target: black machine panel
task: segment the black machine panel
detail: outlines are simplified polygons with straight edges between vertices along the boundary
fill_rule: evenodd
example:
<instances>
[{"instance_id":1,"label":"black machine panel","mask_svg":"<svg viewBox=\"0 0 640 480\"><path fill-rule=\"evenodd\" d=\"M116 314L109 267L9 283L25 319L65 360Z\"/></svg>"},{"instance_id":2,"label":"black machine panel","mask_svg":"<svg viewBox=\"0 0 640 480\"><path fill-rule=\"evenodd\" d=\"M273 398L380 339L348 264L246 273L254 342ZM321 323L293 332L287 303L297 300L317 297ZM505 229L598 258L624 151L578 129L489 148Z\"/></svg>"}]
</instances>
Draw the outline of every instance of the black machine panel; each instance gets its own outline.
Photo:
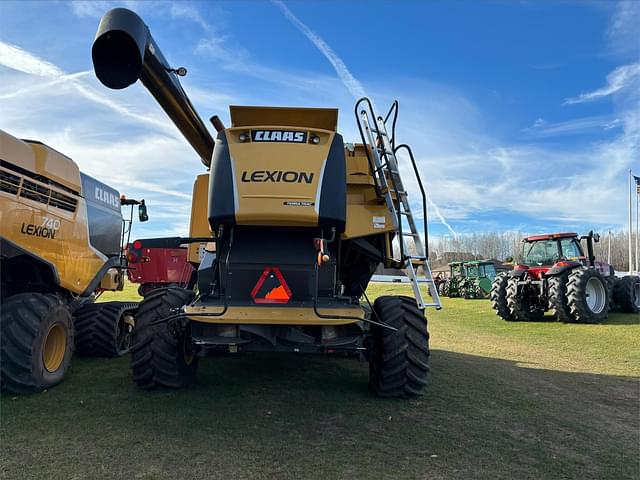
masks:
<instances>
[{"instance_id":1,"label":"black machine panel","mask_svg":"<svg viewBox=\"0 0 640 480\"><path fill-rule=\"evenodd\" d=\"M120 239L122 224L122 218L119 192L111 187L81 172L82 193L86 201L90 242L95 249L108 256L118 255L120 248Z\"/></svg>"}]
</instances>

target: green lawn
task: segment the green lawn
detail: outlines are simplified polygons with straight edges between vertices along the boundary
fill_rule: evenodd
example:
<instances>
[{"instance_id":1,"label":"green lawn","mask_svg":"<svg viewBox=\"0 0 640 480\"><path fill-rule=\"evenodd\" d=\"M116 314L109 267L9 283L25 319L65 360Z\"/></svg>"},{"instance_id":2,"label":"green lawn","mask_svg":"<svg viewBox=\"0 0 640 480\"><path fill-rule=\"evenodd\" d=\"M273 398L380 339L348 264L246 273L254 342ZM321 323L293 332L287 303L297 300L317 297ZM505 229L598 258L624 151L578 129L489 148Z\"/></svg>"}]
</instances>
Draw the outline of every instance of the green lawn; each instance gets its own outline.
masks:
<instances>
[{"instance_id":1,"label":"green lawn","mask_svg":"<svg viewBox=\"0 0 640 480\"><path fill-rule=\"evenodd\" d=\"M203 359L196 385L186 391L137 391L130 378L128 357L114 360L75 358L66 382L48 392L24 397L1 398L0 474L2 478L128 478L145 479L206 478L388 478L611 479L640 478L640 317L613 313L603 325L571 325L552 322L506 323L493 314L487 301L446 300L442 312L429 311L432 354L432 377L428 394L417 400L382 400L367 391L367 364L353 359L331 357L251 354ZM395 284L374 284L370 289L371 296L408 291ZM119 298L135 298L135 289L129 288Z\"/></svg>"}]
</instances>

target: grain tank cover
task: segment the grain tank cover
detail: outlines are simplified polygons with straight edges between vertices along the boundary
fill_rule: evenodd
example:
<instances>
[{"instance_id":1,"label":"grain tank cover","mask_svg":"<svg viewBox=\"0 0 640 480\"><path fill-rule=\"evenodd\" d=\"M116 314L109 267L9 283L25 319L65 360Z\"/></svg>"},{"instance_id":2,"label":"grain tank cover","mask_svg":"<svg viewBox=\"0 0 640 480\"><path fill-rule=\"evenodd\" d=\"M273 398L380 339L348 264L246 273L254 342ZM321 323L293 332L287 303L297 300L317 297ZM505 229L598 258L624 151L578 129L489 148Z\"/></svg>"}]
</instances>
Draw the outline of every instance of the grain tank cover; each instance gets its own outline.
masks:
<instances>
[{"instance_id":1,"label":"grain tank cover","mask_svg":"<svg viewBox=\"0 0 640 480\"><path fill-rule=\"evenodd\" d=\"M339 232L344 231L346 219L346 174L343 139L336 131L337 109L325 109L252 107L231 107L232 128L219 132L211 165L209 220L214 231L218 225L234 225L335 228Z\"/></svg>"},{"instance_id":2,"label":"grain tank cover","mask_svg":"<svg viewBox=\"0 0 640 480\"><path fill-rule=\"evenodd\" d=\"M332 131L336 131L338 118L338 109L316 108L263 107L257 106L230 106L230 114L232 127L237 127L261 125L298 127L318 129Z\"/></svg>"}]
</instances>

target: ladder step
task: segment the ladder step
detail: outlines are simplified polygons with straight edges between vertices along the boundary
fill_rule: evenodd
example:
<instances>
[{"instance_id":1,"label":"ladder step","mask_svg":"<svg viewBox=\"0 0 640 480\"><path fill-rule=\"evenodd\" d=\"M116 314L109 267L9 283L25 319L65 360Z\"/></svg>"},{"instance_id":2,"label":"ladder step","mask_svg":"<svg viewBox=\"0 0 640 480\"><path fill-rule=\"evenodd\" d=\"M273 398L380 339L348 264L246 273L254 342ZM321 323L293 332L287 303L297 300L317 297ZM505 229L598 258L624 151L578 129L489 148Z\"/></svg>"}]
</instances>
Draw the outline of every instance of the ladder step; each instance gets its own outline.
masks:
<instances>
[{"instance_id":1,"label":"ladder step","mask_svg":"<svg viewBox=\"0 0 640 480\"><path fill-rule=\"evenodd\" d=\"M387 188L383 188L382 190L381 188L381 193L384 194L390 193L398 195L407 195L407 192L405 191L398 191L391 189ZM404 214L406 212L400 212Z\"/></svg>"},{"instance_id":2,"label":"ladder step","mask_svg":"<svg viewBox=\"0 0 640 480\"><path fill-rule=\"evenodd\" d=\"M402 235L404 236L417 237L420 235L416 233L411 233L403 232Z\"/></svg>"}]
</instances>

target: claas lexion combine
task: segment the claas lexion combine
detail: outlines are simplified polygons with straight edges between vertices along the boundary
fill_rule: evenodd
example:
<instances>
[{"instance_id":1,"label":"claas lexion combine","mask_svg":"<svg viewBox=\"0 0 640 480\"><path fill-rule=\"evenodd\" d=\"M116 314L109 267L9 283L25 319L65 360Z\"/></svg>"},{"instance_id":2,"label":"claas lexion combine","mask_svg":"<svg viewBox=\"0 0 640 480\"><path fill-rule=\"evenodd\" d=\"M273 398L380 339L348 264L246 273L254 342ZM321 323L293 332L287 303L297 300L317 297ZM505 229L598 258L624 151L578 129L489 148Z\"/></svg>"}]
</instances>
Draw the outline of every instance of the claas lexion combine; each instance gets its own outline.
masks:
<instances>
[{"instance_id":1,"label":"claas lexion combine","mask_svg":"<svg viewBox=\"0 0 640 480\"><path fill-rule=\"evenodd\" d=\"M131 351L134 382L143 389L185 386L192 380L200 357L216 352L265 351L308 352L353 352L365 355L370 363L370 386L382 396L411 396L421 394L427 382L429 353L425 306L440 307L427 261L426 230L418 233L398 169L396 153L401 149L411 153L407 145L394 145L393 132L387 133L384 121L397 118L397 103L386 118L377 117L368 98L358 101L355 112L362 139L361 144L346 144L337 130L337 109L230 106L231 127L225 128L217 117L211 118L218 135L214 140L181 87L177 74L186 72L171 68L141 18L127 9L113 9L102 18L92 49L95 74L107 88L122 89L140 80L180 130L208 169L195 180L189 237L180 240L189 246L189 260L198 267L196 289L169 288L156 290L147 296L138 309ZM408 269L416 297L383 296L370 305L364 292L379 263ZM426 305L417 282L419 272L434 298ZM394 256L394 243L401 253Z\"/></svg>"},{"instance_id":2,"label":"claas lexion combine","mask_svg":"<svg viewBox=\"0 0 640 480\"><path fill-rule=\"evenodd\" d=\"M139 205L140 220L147 220L145 202L122 198L116 190L81 172L73 160L41 142L20 139L0 130L0 320L1 340L0 363L0 387L3 392L26 393L43 390L60 382L64 377L74 350L82 355L118 356L128 352L137 304L124 302L92 303L102 291L122 290L126 264L122 253L122 246L131 226L134 205ZM122 218L121 206L131 206L131 214L128 220Z\"/></svg>"}]
</instances>

